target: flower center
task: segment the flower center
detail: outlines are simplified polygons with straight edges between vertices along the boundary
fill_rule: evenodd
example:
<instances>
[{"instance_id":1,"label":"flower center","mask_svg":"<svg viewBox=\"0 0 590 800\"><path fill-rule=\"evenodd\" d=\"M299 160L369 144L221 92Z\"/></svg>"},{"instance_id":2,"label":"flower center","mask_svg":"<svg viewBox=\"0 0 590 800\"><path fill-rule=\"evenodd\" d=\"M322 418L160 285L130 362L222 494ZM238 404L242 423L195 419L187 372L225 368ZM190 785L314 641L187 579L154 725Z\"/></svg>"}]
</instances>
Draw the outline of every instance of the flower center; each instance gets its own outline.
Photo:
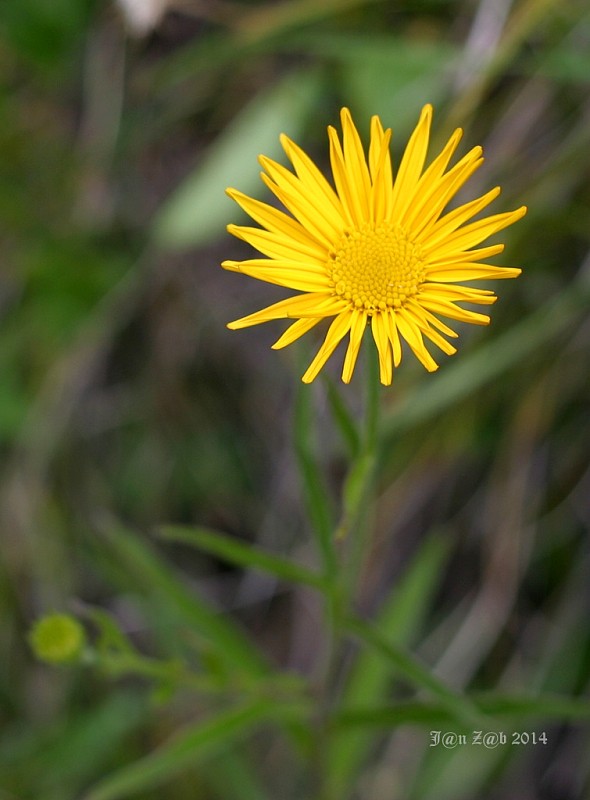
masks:
<instances>
[{"instance_id":1,"label":"flower center","mask_svg":"<svg viewBox=\"0 0 590 800\"><path fill-rule=\"evenodd\" d=\"M351 307L364 308L370 315L391 308L399 308L418 291L420 284L426 279L420 246L411 241L402 227L384 223L376 227L368 224L357 230L345 232L330 256L329 267L335 293L351 303Z\"/></svg>"}]
</instances>

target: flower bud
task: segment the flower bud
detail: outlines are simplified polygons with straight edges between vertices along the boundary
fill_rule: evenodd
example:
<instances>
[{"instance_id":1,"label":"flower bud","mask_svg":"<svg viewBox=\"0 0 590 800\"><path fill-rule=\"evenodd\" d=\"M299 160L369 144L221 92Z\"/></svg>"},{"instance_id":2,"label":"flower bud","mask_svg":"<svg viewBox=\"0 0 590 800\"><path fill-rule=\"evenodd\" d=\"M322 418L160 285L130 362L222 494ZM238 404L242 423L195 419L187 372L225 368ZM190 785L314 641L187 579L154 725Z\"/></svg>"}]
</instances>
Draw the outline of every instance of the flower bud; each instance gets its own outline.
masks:
<instances>
[{"instance_id":1,"label":"flower bud","mask_svg":"<svg viewBox=\"0 0 590 800\"><path fill-rule=\"evenodd\" d=\"M52 613L41 618L34 624L29 634L29 643L35 655L41 660L52 664L65 663L75 661L80 655L85 643L85 632L81 624L73 617L67 614L59 613Z\"/></svg>"}]
</instances>

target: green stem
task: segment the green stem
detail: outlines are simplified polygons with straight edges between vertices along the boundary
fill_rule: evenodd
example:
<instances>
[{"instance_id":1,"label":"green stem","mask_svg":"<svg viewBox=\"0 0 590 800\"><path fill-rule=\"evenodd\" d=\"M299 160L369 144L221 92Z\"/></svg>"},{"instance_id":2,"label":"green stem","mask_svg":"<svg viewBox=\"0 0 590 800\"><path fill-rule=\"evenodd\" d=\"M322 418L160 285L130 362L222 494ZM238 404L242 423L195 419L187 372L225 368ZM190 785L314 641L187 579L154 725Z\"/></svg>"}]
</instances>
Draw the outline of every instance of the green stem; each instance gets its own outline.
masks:
<instances>
[{"instance_id":1,"label":"green stem","mask_svg":"<svg viewBox=\"0 0 590 800\"><path fill-rule=\"evenodd\" d=\"M364 438L362 444L362 448L366 451L376 452L379 436L380 404L380 391L379 370L378 353L372 341L367 348L367 380L365 386L365 403Z\"/></svg>"},{"instance_id":2,"label":"green stem","mask_svg":"<svg viewBox=\"0 0 590 800\"><path fill-rule=\"evenodd\" d=\"M343 513L335 537L348 539L343 570L348 609L351 605L366 554L367 544L370 533L370 515L375 487L378 461L380 426L380 392L378 354L371 340L367 347L367 364L364 400L364 414L361 422L360 445L358 454L351 464L343 490Z\"/></svg>"},{"instance_id":3,"label":"green stem","mask_svg":"<svg viewBox=\"0 0 590 800\"><path fill-rule=\"evenodd\" d=\"M352 609L365 556L370 530L370 510L375 484L378 446L379 442L379 369L377 353L372 341L367 343L367 365L363 416L359 423L358 447L350 465L343 487L340 518L332 538L340 551L339 568L333 576L331 589L326 595L326 646L318 709L317 736L317 751L325 753L329 745L329 738L332 731L330 722L338 702L343 676L343 657L346 653L347 621ZM320 800L333 800L330 777L322 773L322 763L317 763L316 769Z\"/></svg>"}]
</instances>

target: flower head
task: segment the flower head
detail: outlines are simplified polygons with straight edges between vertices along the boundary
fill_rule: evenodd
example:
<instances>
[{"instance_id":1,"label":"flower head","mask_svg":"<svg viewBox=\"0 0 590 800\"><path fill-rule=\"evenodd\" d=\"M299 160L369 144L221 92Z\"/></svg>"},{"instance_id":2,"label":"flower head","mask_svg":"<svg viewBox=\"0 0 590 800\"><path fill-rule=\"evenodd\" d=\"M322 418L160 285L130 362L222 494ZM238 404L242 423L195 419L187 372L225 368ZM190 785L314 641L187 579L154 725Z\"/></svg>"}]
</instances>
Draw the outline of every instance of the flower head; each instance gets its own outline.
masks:
<instances>
[{"instance_id":1,"label":"flower head","mask_svg":"<svg viewBox=\"0 0 590 800\"><path fill-rule=\"evenodd\" d=\"M228 193L262 228L228 225L228 231L260 251L266 258L223 262L223 268L298 291L296 295L228 324L233 330L284 317L294 321L273 346L276 350L292 343L326 317L332 319L321 347L302 378L311 383L342 339L349 337L341 379L350 382L365 329L369 323L379 356L381 383L388 385L402 358L402 349L406 344L429 372L439 368L426 346L425 339L450 356L457 350L449 341L458 334L439 317L477 324L489 324L489 316L461 307L460 302L489 306L497 299L491 290L465 286L462 282L517 277L521 269L484 264L484 260L503 251L503 244L477 248L484 240L524 216L526 207L471 221L501 193L499 187L444 214L448 204L483 161L481 147L475 147L449 169L449 163L463 133L457 128L437 157L425 168L433 107L425 105L394 176L390 152L391 129L384 130L378 116L372 117L368 158L348 109L341 109L342 142L333 126L328 128L333 187L307 155L285 135L280 139L293 171L261 155L262 179L290 214L228 188Z\"/></svg>"}]
</instances>

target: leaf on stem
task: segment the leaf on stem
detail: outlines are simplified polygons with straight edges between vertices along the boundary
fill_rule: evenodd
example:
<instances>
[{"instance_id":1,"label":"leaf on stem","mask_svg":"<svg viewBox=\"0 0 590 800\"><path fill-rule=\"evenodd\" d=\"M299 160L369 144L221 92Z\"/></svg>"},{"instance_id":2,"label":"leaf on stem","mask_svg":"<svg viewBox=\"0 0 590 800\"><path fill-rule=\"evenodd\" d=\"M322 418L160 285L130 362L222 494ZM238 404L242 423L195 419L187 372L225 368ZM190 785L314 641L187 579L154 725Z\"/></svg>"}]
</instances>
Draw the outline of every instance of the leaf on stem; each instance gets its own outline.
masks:
<instances>
[{"instance_id":1,"label":"leaf on stem","mask_svg":"<svg viewBox=\"0 0 590 800\"><path fill-rule=\"evenodd\" d=\"M326 581L317 573L283 557L271 553L256 546L207 528L168 525L160 529L160 533L165 539L190 545L238 566L260 571L270 574L279 579L320 589L326 588Z\"/></svg>"}]
</instances>

